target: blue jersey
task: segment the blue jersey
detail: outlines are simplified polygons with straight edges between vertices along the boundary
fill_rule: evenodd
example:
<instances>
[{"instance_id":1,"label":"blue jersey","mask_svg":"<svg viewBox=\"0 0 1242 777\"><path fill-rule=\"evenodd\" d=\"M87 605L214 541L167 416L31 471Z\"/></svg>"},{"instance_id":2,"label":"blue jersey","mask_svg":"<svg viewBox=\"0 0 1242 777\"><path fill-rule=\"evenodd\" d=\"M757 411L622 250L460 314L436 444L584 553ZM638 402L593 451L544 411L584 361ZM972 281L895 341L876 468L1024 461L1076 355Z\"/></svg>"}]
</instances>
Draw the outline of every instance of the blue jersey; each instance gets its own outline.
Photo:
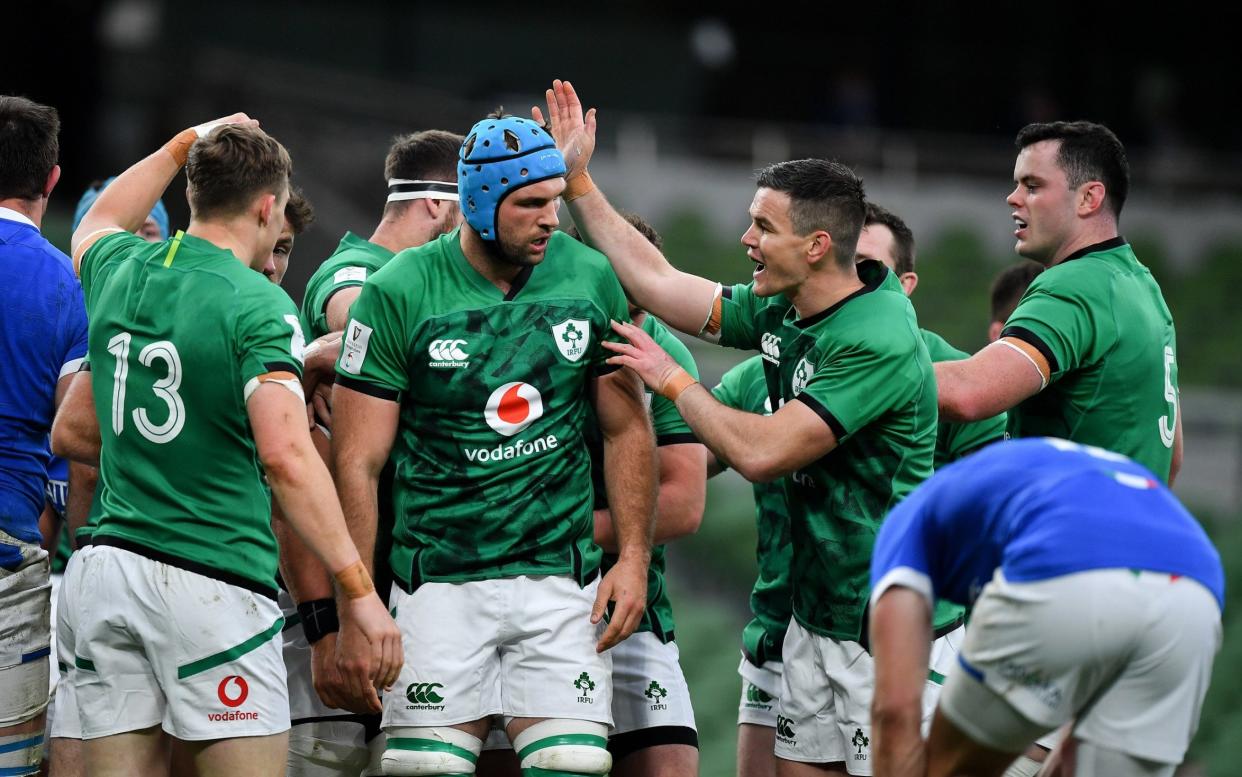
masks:
<instances>
[{"instance_id":1,"label":"blue jersey","mask_svg":"<svg viewBox=\"0 0 1242 777\"><path fill-rule=\"evenodd\" d=\"M1120 568L1161 572L1194 579L1210 590L1224 608L1224 575L1218 553L1198 523L1153 473L1122 455L1049 437L997 443L940 470L890 513L877 538L872 562L873 602L894 583L917 590L933 601L939 598L970 605L998 567L1009 582L1032 582L1089 570Z\"/></svg>"},{"instance_id":2,"label":"blue jersey","mask_svg":"<svg viewBox=\"0 0 1242 777\"><path fill-rule=\"evenodd\" d=\"M63 521L66 517L66 508L68 488L68 461L58 456L52 455L48 465L48 480L45 493L47 503L52 507L58 517Z\"/></svg>"},{"instance_id":3,"label":"blue jersey","mask_svg":"<svg viewBox=\"0 0 1242 777\"><path fill-rule=\"evenodd\" d=\"M0 464L0 531L25 542L39 542L38 519L44 507L48 457L47 438L53 417L55 389L59 378L76 370L87 350L87 320L82 291L68 257L49 243L31 222L12 210L0 209L0 263L3 267L3 281L0 285ZM0 543L0 566L11 566L21 559L16 547Z\"/></svg>"}]
</instances>

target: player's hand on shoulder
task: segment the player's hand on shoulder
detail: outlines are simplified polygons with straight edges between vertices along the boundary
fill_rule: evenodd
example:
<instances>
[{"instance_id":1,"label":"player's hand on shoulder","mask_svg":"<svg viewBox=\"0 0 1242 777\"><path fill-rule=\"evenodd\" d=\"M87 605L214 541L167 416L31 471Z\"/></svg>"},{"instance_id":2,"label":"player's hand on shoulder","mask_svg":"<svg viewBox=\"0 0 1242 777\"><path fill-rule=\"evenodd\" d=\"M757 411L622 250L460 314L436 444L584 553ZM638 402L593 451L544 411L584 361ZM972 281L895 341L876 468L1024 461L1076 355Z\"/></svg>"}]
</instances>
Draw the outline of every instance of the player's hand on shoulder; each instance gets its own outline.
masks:
<instances>
[{"instance_id":1,"label":"player's hand on shoulder","mask_svg":"<svg viewBox=\"0 0 1242 777\"><path fill-rule=\"evenodd\" d=\"M630 636L639 625L646 607L648 563L635 556L622 556L600 582L591 618L592 623L600 623L610 601L615 604L607 627L597 643L597 652L608 650Z\"/></svg>"}]
</instances>

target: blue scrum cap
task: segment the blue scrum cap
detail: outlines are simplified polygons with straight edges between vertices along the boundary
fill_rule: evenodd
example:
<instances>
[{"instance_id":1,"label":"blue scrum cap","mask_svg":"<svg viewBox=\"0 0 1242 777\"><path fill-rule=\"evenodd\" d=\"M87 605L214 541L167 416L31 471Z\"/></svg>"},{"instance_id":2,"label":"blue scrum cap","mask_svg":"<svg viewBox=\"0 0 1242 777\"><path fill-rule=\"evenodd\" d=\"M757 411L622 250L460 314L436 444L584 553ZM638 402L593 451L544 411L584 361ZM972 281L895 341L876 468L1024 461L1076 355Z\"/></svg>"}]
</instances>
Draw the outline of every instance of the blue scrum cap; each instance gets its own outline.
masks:
<instances>
[{"instance_id":1,"label":"blue scrum cap","mask_svg":"<svg viewBox=\"0 0 1242 777\"><path fill-rule=\"evenodd\" d=\"M75 209L71 230L76 230L85 215L95 201L102 190L112 183L116 177L114 176L109 178L97 187L90 187L84 192ZM170 233L169 216L162 201L158 199L149 215L159 226L162 239L167 239Z\"/></svg>"},{"instance_id":2,"label":"blue scrum cap","mask_svg":"<svg viewBox=\"0 0 1242 777\"><path fill-rule=\"evenodd\" d=\"M501 201L516 189L541 181L565 175L566 171L563 157L549 134L533 120L515 117L481 120L470 130L459 154L458 183L461 209L467 222L484 240L495 241L497 236L497 215Z\"/></svg>"}]
</instances>

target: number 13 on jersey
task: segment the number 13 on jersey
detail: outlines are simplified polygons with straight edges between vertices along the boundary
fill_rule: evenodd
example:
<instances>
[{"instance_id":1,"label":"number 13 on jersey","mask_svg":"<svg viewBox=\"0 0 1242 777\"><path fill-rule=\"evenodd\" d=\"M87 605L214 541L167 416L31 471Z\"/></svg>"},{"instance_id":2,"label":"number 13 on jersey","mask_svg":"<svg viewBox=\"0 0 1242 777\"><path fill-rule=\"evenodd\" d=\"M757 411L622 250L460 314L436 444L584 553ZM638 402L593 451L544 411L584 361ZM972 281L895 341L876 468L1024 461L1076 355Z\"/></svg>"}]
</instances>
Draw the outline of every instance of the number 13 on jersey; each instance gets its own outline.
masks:
<instances>
[{"instance_id":1,"label":"number 13 on jersey","mask_svg":"<svg viewBox=\"0 0 1242 777\"><path fill-rule=\"evenodd\" d=\"M151 343L143 348L138 355L139 364L151 368L156 360L163 361L167 374L151 386L150 390L168 406L167 418L161 423L153 422L145 408L138 408L132 411L134 424L140 434L152 443L163 444L172 441L182 430L185 420L185 405L178 391L182 378L182 365L176 346L168 340ZM109 339L107 351L116 357L111 415L113 432L118 436L124 431L126 416L125 411L126 385L129 369L129 358L132 335L127 332L122 332Z\"/></svg>"}]
</instances>

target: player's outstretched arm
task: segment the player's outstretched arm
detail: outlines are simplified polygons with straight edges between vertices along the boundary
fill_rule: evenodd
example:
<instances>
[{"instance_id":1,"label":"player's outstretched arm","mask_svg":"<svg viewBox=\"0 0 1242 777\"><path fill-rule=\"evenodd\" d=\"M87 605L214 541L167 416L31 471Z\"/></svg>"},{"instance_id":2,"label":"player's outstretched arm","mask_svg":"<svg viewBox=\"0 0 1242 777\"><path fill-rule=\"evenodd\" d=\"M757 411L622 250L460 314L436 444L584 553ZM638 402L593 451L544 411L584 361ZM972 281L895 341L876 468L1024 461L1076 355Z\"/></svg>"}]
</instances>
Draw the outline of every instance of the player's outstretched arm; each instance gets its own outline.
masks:
<instances>
[{"instance_id":1,"label":"player's outstretched arm","mask_svg":"<svg viewBox=\"0 0 1242 777\"><path fill-rule=\"evenodd\" d=\"M583 114L582 104L570 82L556 80L546 94L548 117L552 134L565 158L567 169L567 188L562 196L586 242L606 255L627 293L635 303L680 331L696 336L703 330L716 302L718 283L678 270L654 246L616 211L590 179L587 168L595 143L595 108ZM536 107L532 113L537 121L544 121L543 113Z\"/></svg>"},{"instance_id":2,"label":"player's outstretched arm","mask_svg":"<svg viewBox=\"0 0 1242 777\"><path fill-rule=\"evenodd\" d=\"M182 131L157 151L130 167L101 192L76 229L71 239L72 254L75 271L79 270L82 257L90 246L99 239L114 232L133 232L141 227L152 208L185 163L193 142L222 124L241 124L245 126L258 126L258 122L241 113L236 113Z\"/></svg>"},{"instance_id":3,"label":"player's outstretched arm","mask_svg":"<svg viewBox=\"0 0 1242 777\"><path fill-rule=\"evenodd\" d=\"M920 777L926 773L925 746L921 735L922 699L926 684L932 638L931 611L926 598L920 593L902 586L892 586L879 597L871 611L869 632L875 665L875 688L871 710L873 767L876 773L898 777Z\"/></svg>"},{"instance_id":4,"label":"player's outstretched arm","mask_svg":"<svg viewBox=\"0 0 1242 777\"><path fill-rule=\"evenodd\" d=\"M1039 352L1024 342L1013 338L1001 338L965 360L934 363L938 393L939 410L942 421L967 422L986 419L1008 410L1046 387L1050 374L1048 362Z\"/></svg>"},{"instance_id":5,"label":"player's outstretched arm","mask_svg":"<svg viewBox=\"0 0 1242 777\"><path fill-rule=\"evenodd\" d=\"M101 446L100 429L94 406L93 390L90 371L84 370L75 373L54 418L51 435L52 452L70 461L98 467Z\"/></svg>"},{"instance_id":6,"label":"player's outstretched arm","mask_svg":"<svg viewBox=\"0 0 1242 777\"><path fill-rule=\"evenodd\" d=\"M594 380L591 385L598 423L603 439L605 485L618 545L618 561L600 583L591 621L598 624L610 600L616 603L609 624L597 645L597 651L603 652L629 636L639 624L646 606L646 584L651 552L656 490L654 435L642 398L641 386L634 375L624 370L618 370Z\"/></svg>"},{"instance_id":7,"label":"player's outstretched arm","mask_svg":"<svg viewBox=\"0 0 1242 777\"><path fill-rule=\"evenodd\" d=\"M676 403L679 412L698 438L718 457L751 482L767 482L789 474L817 460L837 446L837 439L831 428L810 406L800 402L789 402L772 415L761 415L733 409L721 403L679 365L638 326L614 322L613 327L628 343L603 342L603 346L616 353L607 363L630 367L656 392Z\"/></svg>"},{"instance_id":8,"label":"player's outstretched arm","mask_svg":"<svg viewBox=\"0 0 1242 777\"><path fill-rule=\"evenodd\" d=\"M377 713L381 708L373 686L389 687L395 680L403 662L400 634L375 590L368 571L349 535L329 472L314 447L305 423L305 409L301 397L274 381L260 385L248 399L247 408L259 454L271 487L291 525L333 575L338 587L338 606L343 620L348 620L364 637L368 650L344 669L355 697L371 699L370 708Z\"/></svg>"},{"instance_id":9,"label":"player's outstretched arm","mask_svg":"<svg viewBox=\"0 0 1242 777\"><path fill-rule=\"evenodd\" d=\"M701 525L705 505L706 475L704 463L706 457L705 446L697 443L683 443L657 447L658 492L656 502L656 514L652 542L654 546L696 533ZM618 547L610 509L595 510L595 541L607 551L614 552Z\"/></svg>"}]
</instances>

